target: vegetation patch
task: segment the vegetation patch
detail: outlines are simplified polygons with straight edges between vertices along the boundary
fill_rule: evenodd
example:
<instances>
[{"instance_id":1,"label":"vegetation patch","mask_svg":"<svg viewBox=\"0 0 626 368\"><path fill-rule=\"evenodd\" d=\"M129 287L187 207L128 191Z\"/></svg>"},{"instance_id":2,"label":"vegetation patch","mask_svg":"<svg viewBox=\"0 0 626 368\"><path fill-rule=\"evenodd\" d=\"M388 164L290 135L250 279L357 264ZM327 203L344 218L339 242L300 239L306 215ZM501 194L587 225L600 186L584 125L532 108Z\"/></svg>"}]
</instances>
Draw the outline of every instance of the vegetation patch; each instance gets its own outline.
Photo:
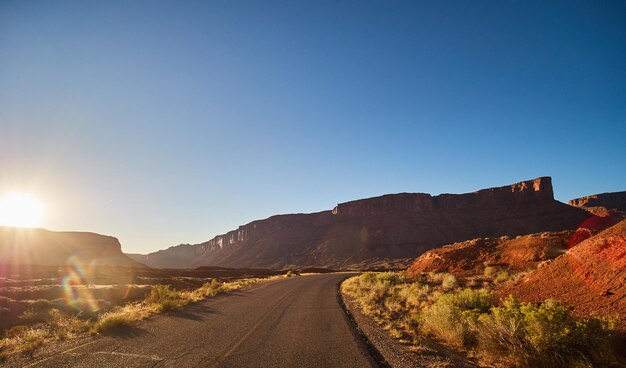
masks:
<instances>
[{"instance_id":1,"label":"vegetation patch","mask_svg":"<svg viewBox=\"0 0 626 368\"><path fill-rule=\"evenodd\" d=\"M262 280L284 277L285 276L276 276L263 279L255 278L221 282L215 278L197 288L189 290L177 290L169 285L155 285L142 300L108 308L99 312L80 311L43 299L37 300L33 302L21 303L28 307L18 317L19 325L6 330L0 340L0 359L5 359L16 354L31 352L44 343L51 341L77 337L88 333L95 334L112 332L118 329L130 326L152 315L178 309L184 306L222 293L235 291ZM0 307L0 316L8 315L12 312L6 307ZM3 296L0 302L4 305L11 305L14 301Z\"/></svg>"},{"instance_id":2,"label":"vegetation patch","mask_svg":"<svg viewBox=\"0 0 626 368\"><path fill-rule=\"evenodd\" d=\"M622 366L616 353L616 321L608 318L576 318L570 309L552 300L547 300L540 304L522 303L511 296L497 303L493 296L493 286L512 277L508 272L493 268L486 269L484 275L458 280L450 273L422 274L410 278L401 272L365 273L347 280L342 285L342 292L356 300L364 314L371 317L394 337L420 348L423 337L430 336L487 364L498 367L599 367Z\"/></svg>"}]
</instances>

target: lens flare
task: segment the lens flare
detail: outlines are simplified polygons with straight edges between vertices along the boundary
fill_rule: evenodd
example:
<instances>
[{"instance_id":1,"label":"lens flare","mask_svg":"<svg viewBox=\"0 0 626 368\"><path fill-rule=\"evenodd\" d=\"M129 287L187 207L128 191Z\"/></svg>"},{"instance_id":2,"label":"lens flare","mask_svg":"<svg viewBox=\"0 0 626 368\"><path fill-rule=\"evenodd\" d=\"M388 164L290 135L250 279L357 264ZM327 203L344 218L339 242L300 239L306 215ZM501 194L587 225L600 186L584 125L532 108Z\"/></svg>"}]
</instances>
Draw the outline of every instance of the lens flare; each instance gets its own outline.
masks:
<instances>
[{"instance_id":1,"label":"lens flare","mask_svg":"<svg viewBox=\"0 0 626 368\"><path fill-rule=\"evenodd\" d=\"M65 275L62 280L61 284L64 292L65 303L72 308L76 310L83 311L95 312L99 311L99 305L97 300L93 296L89 288L88 276L92 270L84 268L86 267L76 256L72 256L68 261L65 270Z\"/></svg>"}]
</instances>

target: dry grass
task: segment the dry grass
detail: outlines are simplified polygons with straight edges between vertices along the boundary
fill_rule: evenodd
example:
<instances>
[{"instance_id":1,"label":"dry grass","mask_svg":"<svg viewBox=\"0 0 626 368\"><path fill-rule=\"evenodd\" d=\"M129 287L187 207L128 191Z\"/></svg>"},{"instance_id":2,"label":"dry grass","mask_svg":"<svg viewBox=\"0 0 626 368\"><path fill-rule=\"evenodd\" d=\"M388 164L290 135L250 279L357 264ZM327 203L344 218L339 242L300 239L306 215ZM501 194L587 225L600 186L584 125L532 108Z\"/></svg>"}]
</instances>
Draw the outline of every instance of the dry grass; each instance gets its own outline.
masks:
<instances>
[{"instance_id":1,"label":"dry grass","mask_svg":"<svg viewBox=\"0 0 626 368\"><path fill-rule=\"evenodd\" d=\"M166 285L156 285L143 300L111 308L109 311L92 315L84 315L59 310L51 303L46 300L36 302L20 316L20 321L23 325L14 327L4 333L0 341L0 359L5 359L13 355L23 353L30 353L46 342L82 336L87 333L96 334L114 331L118 329L134 325L139 321L147 318L152 315L178 309L186 305L223 293L235 291L260 281L271 280L287 277L281 275L272 277L244 279L226 282L221 282L215 279L194 290L178 291Z\"/></svg>"}]
</instances>

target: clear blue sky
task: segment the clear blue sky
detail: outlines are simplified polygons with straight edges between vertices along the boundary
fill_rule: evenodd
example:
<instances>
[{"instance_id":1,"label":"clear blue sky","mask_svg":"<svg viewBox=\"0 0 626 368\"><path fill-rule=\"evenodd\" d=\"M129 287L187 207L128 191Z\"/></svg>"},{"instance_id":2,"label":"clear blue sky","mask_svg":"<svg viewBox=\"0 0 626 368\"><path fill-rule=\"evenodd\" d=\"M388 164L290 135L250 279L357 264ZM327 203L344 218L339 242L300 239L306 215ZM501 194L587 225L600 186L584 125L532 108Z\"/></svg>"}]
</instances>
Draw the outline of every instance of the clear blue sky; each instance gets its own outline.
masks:
<instances>
[{"instance_id":1,"label":"clear blue sky","mask_svg":"<svg viewBox=\"0 0 626 368\"><path fill-rule=\"evenodd\" d=\"M330 209L338 202L395 192L460 193L547 175L552 176L557 199L562 200L593 193L626 190L626 1L408 1L404 2L340 1L252 1L0 1L0 190L27 191L39 197L47 209L44 227L56 230L86 230L118 236L125 251L145 253L180 243L204 241L252 220L279 213L308 212Z\"/></svg>"}]
</instances>

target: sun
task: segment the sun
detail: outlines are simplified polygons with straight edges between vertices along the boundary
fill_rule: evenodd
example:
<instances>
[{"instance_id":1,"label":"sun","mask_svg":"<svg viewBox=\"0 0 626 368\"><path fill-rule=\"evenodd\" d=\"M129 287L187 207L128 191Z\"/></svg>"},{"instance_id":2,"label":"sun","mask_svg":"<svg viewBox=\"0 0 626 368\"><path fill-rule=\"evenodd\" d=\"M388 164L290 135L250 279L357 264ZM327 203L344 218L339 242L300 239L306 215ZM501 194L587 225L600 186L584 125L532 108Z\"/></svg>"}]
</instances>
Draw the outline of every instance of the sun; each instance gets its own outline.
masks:
<instances>
[{"instance_id":1,"label":"sun","mask_svg":"<svg viewBox=\"0 0 626 368\"><path fill-rule=\"evenodd\" d=\"M10 193L0 198L0 226L21 227L40 227L43 216L43 207L37 199L27 194L15 193Z\"/></svg>"}]
</instances>

